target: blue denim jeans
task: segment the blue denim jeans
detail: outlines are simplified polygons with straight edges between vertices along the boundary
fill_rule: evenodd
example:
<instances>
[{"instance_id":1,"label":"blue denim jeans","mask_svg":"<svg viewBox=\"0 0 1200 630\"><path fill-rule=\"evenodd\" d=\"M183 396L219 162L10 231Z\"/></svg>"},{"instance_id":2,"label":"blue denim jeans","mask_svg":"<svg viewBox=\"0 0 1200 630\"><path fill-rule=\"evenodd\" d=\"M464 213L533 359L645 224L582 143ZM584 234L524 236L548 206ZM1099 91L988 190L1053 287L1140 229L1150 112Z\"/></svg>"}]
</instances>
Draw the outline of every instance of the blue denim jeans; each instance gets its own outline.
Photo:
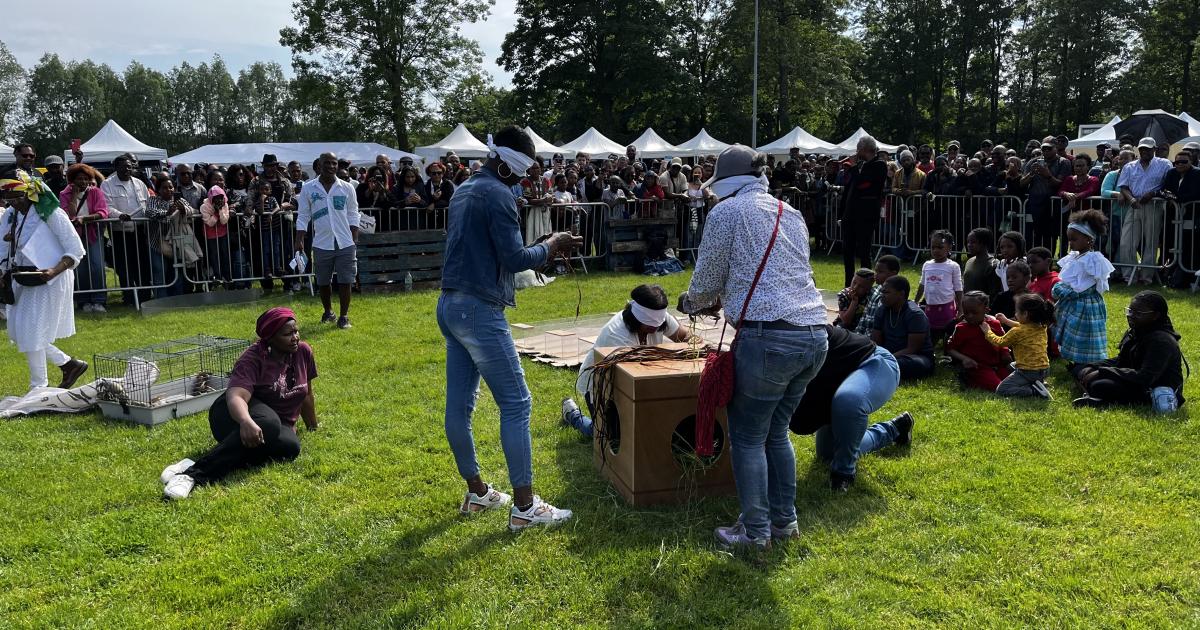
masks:
<instances>
[{"instance_id":1,"label":"blue denim jeans","mask_svg":"<svg viewBox=\"0 0 1200 630\"><path fill-rule=\"evenodd\" d=\"M750 324L739 330L735 351L735 388L728 410L732 464L741 510L741 520L750 536L757 538L770 537L769 523L782 526L796 520L795 502L796 484L795 456L789 436L789 424L809 382L815 377L823 364L828 347L828 338L824 327L813 327L801 330L765 330Z\"/></svg>"},{"instance_id":2,"label":"blue denim jeans","mask_svg":"<svg viewBox=\"0 0 1200 630\"><path fill-rule=\"evenodd\" d=\"M469 294L457 291L444 291L440 296L437 308L438 323L446 342L447 353L446 370L447 378L445 424L446 435L461 476L468 480L480 474L474 444L471 419L478 393L481 376L487 384L500 411L500 439L508 466L510 482L513 488L532 486L530 419L532 400L502 306L483 301Z\"/></svg>"},{"instance_id":3,"label":"blue denim jeans","mask_svg":"<svg viewBox=\"0 0 1200 630\"><path fill-rule=\"evenodd\" d=\"M897 389L900 378L900 369L895 357L883 347L877 347L874 354L867 359L838 386L831 403L831 423L819 429L815 435L815 446L818 457L831 463L833 473L848 476L856 475L856 462L862 455L889 446L899 434L891 422L877 423L868 427L869 415L889 401Z\"/></svg>"},{"instance_id":4,"label":"blue denim jeans","mask_svg":"<svg viewBox=\"0 0 1200 630\"><path fill-rule=\"evenodd\" d=\"M94 242L88 243L84 234L85 256L75 271L78 286L80 290L106 289L104 247L104 238L102 234ZM75 293L75 302L80 305L88 303L102 305L107 303L107 294L104 290L91 293Z\"/></svg>"}]
</instances>

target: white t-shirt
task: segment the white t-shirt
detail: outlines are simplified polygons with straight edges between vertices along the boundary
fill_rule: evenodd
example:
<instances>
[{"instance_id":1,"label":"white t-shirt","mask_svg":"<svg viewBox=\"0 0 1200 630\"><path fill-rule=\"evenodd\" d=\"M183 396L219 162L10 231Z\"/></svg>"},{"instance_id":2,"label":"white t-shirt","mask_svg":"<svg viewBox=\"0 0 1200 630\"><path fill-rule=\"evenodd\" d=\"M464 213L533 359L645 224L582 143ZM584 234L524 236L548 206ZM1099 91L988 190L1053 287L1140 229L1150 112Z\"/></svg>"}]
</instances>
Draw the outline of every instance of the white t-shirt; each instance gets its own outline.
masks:
<instances>
[{"instance_id":1,"label":"white t-shirt","mask_svg":"<svg viewBox=\"0 0 1200 630\"><path fill-rule=\"evenodd\" d=\"M636 332L631 332L626 325L621 312L612 317L602 329L598 335L593 348L637 347L641 345ZM577 391L582 395L588 394L590 390L592 369L594 362L593 352L589 352L582 363L576 386ZM660 332L656 331L646 337L646 345L655 345L662 344L679 330L680 325L674 316L667 315L665 331Z\"/></svg>"},{"instance_id":2,"label":"white t-shirt","mask_svg":"<svg viewBox=\"0 0 1200 630\"><path fill-rule=\"evenodd\" d=\"M924 292L926 303L930 305L941 305L954 302L955 293L963 290L963 284L961 270L957 263L949 259L940 263L930 260L925 262L922 268L921 282L924 286Z\"/></svg>"}]
</instances>

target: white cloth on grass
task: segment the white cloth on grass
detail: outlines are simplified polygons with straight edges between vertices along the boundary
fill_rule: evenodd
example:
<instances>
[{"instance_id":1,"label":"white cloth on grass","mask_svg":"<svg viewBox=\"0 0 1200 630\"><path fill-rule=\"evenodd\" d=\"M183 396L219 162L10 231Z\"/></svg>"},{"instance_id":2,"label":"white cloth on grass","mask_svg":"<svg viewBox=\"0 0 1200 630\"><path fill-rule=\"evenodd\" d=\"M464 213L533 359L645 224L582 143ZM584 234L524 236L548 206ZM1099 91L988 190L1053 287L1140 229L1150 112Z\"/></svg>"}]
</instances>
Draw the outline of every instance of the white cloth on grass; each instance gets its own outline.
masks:
<instances>
[{"instance_id":1,"label":"white cloth on grass","mask_svg":"<svg viewBox=\"0 0 1200 630\"><path fill-rule=\"evenodd\" d=\"M77 233L64 212L57 208L45 223L32 207L26 212L23 225L21 216L10 207L0 217L0 225L6 237L12 227L11 220L16 219L19 232L17 253L13 257L13 265L34 265L19 251L41 230L48 230L54 239L48 242L61 248L57 259L67 256L73 261L72 267L43 286L27 287L14 283L15 304L6 306L8 336L22 353L43 349L58 339L69 337L75 333L73 300L74 270L86 252ZM0 238L0 261L7 260L11 244Z\"/></svg>"}]
</instances>

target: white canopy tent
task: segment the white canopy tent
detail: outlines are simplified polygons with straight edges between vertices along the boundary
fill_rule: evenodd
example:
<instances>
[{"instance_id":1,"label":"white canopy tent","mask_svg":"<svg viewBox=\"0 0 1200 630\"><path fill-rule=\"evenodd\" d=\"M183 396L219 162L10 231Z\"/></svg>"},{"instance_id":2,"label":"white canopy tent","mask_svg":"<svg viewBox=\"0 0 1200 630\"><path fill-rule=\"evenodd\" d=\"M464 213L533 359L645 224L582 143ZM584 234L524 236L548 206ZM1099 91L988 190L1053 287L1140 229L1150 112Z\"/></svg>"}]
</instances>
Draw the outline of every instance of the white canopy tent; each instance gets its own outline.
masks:
<instances>
[{"instance_id":1,"label":"white canopy tent","mask_svg":"<svg viewBox=\"0 0 1200 630\"><path fill-rule=\"evenodd\" d=\"M593 127L589 127L583 134L571 142L564 144L561 148L564 152L579 153L587 153L594 159L602 159L612 154L624 155L625 147L606 137Z\"/></svg>"},{"instance_id":2,"label":"white canopy tent","mask_svg":"<svg viewBox=\"0 0 1200 630\"><path fill-rule=\"evenodd\" d=\"M850 155L856 153L858 141L863 137L869 135L861 126L848 138L834 147L833 153L837 155ZM898 145L887 144L875 138L879 150L894 153L898 147Z\"/></svg>"},{"instance_id":3,"label":"white canopy tent","mask_svg":"<svg viewBox=\"0 0 1200 630\"><path fill-rule=\"evenodd\" d=\"M1179 117L1188 123L1189 131L1188 136L1200 136L1200 120L1198 120L1186 112L1180 112Z\"/></svg>"},{"instance_id":4,"label":"white canopy tent","mask_svg":"<svg viewBox=\"0 0 1200 630\"><path fill-rule=\"evenodd\" d=\"M800 126L796 126L785 135L771 143L758 147L758 151L778 156L787 156L792 148L799 148L801 152L826 152L834 150L835 146L811 135Z\"/></svg>"},{"instance_id":5,"label":"white canopy tent","mask_svg":"<svg viewBox=\"0 0 1200 630\"><path fill-rule=\"evenodd\" d=\"M693 138L677 146L679 156L702 156L708 154L718 154L730 145L715 139L704 129L702 128L700 132Z\"/></svg>"},{"instance_id":6,"label":"white canopy tent","mask_svg":"<svg viewBox=\"0 0 1200 630\"><path fill-rule=\"evenodd\" d=\"M6 158L13 155L15 148L6 144L0 143L0 158Z\"/></svg>"},{"instance_id":7,"label":"white canopy tent","mask_svg":"<svg viewBox=\"0 0 1200 630\"><path fill-rule=\"evenodd\" d=\"M173 164L191 164L200 163L220 165L239 164L259 164L265 154L273 154L283 165L296 160L306 172L311 171L313 162L323 153L332 152L340 159L348 160L355 166L374 166L377 155L383 154L390 158L394 166L404 156L419 162L419 156L375 143L335 142L310 142L306 143L249 143L208 145L169 158Z\"/></svg>"},{"instance_id":8,"label":"white canopy tent","mask_svg":"<svg viewBox=\"0 0 1200 630\"><path fill-rule=\"evenodd\" d=\"M85 163L96 163L107 164L122 154L131 153L138 161L166 161L168 158L165 150L147 145L135 138L114 121L110 119L94 136L81 145ZM68 165L74 162L72 151L68 150L63 153L64 160Z\"/></svg>"},{"instance_id":9,"label":"white canopy tent","mask_svg":"<svg viewBox=\"0 0 1200 630\"><path fill-rule=\"evenodd\" d=\"M666 141L651 128L647 128L640 137L631 143L637 148L637 154L639 158L660 158L670 156L676 156L680 154L680 148Z\"/></svg>"},{"instance_id":10,"label":"white canopy tent","mask_svg":"<svg viewBox=\"0 0 1200 630\"><path fill-rule=\"evenodd\" d=\"M461 158L485 158L489 152L486 145L475 137L461 122L444 138L435 144L416 147L415 152L426 163L440 160L448 151L452 151Z\"/></svg>"},{"instance_id":11,"label":"white canopy tent","mask_svg":"<svg viewBox=\"0 0 1200 630\"><path fill-rule=\"evenodd\" d=\"M1115 115L1107 124L1089 134L1076 139L1068 141L1068 150L1074 154L1078 152L1085 152L1089 154L1094 154L1096 146L1101 142L1105 142L1116 148L1117 140L1115 130L1115 125L1121 121L1121 117Z\"/></svg>"},{"instance_id":12,"label":"white canopy tent","mask_svg":"<svg viewBox=\"0 0 1200 630\"><path fill-rule=\"evenodd\" d=\"M530 136L534 143L536 153L539 158L551 158L555 154L560 154L566 157L573 157L574 152L566 151L559 147L545 140L530 127L527 126L524 130Z\"/></svg>"}]
</instances>

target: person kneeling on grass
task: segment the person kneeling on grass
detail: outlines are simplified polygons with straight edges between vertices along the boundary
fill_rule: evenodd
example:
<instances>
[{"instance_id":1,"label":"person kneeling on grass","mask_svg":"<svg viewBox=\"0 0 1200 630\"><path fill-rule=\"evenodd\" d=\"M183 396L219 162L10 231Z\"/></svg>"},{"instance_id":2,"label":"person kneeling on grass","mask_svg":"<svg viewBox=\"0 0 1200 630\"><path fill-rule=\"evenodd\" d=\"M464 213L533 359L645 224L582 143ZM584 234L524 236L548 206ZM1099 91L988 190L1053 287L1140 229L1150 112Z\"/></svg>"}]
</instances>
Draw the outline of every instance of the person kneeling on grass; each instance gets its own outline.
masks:
<instances>
[{"instance_id":1,"label":"person kneeling on grass","mask_svg":"<svg viewBox=\"0 0 1200 630\"><path fill-rule=\"evenodd\" d=\"M995 346L1011 348L1014 357L1013 370L998 386L995 391L999 396L1012 397L1040 396L1045 399L1052 398L1044 381L1049 368L1049 360L1046 341L1047 330L1055 321L1053 306L1038 294L1027 293L1018 296L1016 304L1017 322L1000 313L997 319L1010 329L1002 336L997 336L987 323L980 323L979 327L988 341Z\"/></svg>"},{"instance_id":2,"label":"person kneeling on grass","mask_svg":"<svg viewBox=\"0 0 1200 630\"><path fill-rule=\"evenodd\" d=\"M810 383L790 422L791 431L798 434L815 434L817 456L831 465L831 488L836 492L846 492L855 480L857 460L863 455L883 448L893 443L906 446L911 443L914 420L906 411L890 421L868 425L869 415L889 401L897 389L900 378L900 367L894 355L865 337L842 329L829 327L829 349L820 371Z\"/></svg>"},{"instance_id":3,"label":"person kneeling on grass","mask_svg":"<svg viewBox=\"0 0 1200 630\"><path fill-rule=\"evenodd\" d=\"M319 429L314 397L310 382L318 375L311 347L300 340L294 311L276 306L258 317L256 329L259 339L242 354L232 370L227 391L215 400L209 412L210 430L219 444L197 460L185 459L164 469L161 476L165 498L176 500L188 497L195 484L216 482L235 470L274 461L292 461L300 454L301 448L295 429L296 418L302 417L309 432Z\"/></svg>"},{"instance_id":4,"label":"person kneeling on grass","mask_svg":"<svg viewBox=\"0 0 1200 630\"><path fill-rule=\"evenodd\" d=\"M1125 311L1129 329L1122 339L1117 357L1084 365L1078 373L1078 379L1085 392L1084 396L1075 400L1074 405L1078 407L1099 407L1120 403L1143 405L1149 402L1156 413L1172 413L1184 402L1182 391L1183 379L1180 336L1175 330L1168 314L1167 302L1161 294L1153 291L1143 291L1135 296Z\"/></svg>"},{"instance_id":5,"label":"person kneeling on grass","mask_svg":"<svg viewBox=\"0 0 1200 630\"><path fill-rule=\"evenodd\" d=\"M633 289L630 295L631 299L622 311L613 316L598 334L593 348L616 348L659 345L667 341L684 342L690 338L690 333L681 327L677 319L668 313L669 297L659 285L642 284ZM592 417L594 413L594 402L591 394L594 353L589 351L582 363L576 385L577 392L583 396L589 412L585 416L572 398L564 398L562 402L562 422L578 430L586 437L592 437Z\"/></svg>"}]
</instances>

